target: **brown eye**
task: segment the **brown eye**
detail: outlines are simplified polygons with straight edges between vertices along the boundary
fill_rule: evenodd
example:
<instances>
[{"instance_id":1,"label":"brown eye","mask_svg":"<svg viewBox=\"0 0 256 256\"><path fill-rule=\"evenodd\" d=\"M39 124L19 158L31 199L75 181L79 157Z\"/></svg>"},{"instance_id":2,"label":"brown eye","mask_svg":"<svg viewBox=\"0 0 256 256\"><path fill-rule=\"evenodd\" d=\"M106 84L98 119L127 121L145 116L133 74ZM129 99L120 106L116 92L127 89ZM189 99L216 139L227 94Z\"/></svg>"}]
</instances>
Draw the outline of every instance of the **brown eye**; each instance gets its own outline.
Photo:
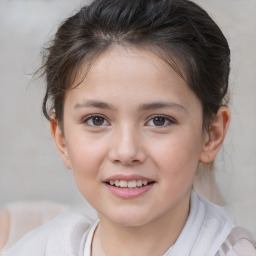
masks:
<instances>
[{"instance_id":1,"label":"brown eye","mask_svg":"<svg viewBox=\"0 0 256 256\"><path fill-rule=\"evenodd\" d=\"M160 117L157 117L153 118L153 122L155 126L163 126L165 124L166 120L166 118L164 117L158 116Z\"/></svg>"},{"instance_id":2,"label":"brown eye","mask_svg":"<svg viewBox=\"0 0 256 256\"><path fill-rule=\"evenodd\" d=\"M94 125L95 127L108 126L109 124L109 122L103 117L99 115L92 115L90 116L83 121L83 123L87 123L86 124L93 127Z\"/></svg>"},{"instance_id":3,"label":"brown eye","mask_svg":"<svg viewBox=\"0 0 256 256\"><path fill-rule=\"evenodd\" d=\"M92 121L93 125L98 126L99 126L103 125L105 120L103 119L105 118L98 116L94 116L96 117L92 117Z\"/></svg>"},{"instance_id":4,"label":"brown eye","mask_svg":"<svg viewBox=\"0 0 256 256\"><path fill-rule=\"evenodd\" d=\"M170 117L162 115L155 115L157 116L153 116L151 119L150 118L146 124L147 126L158 127L166 127L176 123L175 120L174 120Z\"/></svg>"}]
</instances>

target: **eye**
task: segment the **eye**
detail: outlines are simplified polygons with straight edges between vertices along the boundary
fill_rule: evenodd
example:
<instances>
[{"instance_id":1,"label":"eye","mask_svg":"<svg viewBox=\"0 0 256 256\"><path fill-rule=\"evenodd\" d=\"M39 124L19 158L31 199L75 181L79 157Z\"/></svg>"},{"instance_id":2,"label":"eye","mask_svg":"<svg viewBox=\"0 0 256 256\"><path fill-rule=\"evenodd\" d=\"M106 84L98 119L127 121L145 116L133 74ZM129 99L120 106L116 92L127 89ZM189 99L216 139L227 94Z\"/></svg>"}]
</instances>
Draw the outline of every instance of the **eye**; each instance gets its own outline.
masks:
<instances>
[{"instance_id":1,"label":"eye","mask_svg":"<svg viewBox=\"0 0 256 256\"><path fill-rule=\"evenodd\" d=\"M83 122L84 123L88 124L90 126L97 126L99 127L104 126L108 126L109 124L109 123L103 116L97 115L90 115L90 116L86 118Z\"/></svg>"},{"instance_id":2,"label":"eye","mask_svg":"<svg viewBox=\"0 0 256 256\"><path fill-rule=\"evenodd\" d=\"M153 117L146 123L148 126L165 127L175 123L175 121L169 117L168 117L161 115L157 115Z\"/></svg>"}]
</instances>

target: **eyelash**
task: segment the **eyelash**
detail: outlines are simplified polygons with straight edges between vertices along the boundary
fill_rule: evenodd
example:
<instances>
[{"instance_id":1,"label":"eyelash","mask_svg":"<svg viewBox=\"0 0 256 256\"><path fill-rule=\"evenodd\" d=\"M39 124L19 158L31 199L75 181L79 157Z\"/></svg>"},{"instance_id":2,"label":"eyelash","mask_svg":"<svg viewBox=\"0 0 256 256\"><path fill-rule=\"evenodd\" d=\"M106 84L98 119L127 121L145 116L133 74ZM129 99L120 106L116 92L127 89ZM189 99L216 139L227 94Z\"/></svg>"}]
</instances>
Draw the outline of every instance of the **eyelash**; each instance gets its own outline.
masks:
<instances>
[{"instance_id":1,"label":"eyelash","mask_svg":"<svg viewBox=\"0 0 256 256\"><path fill-rule=\"evenodd\" d=\"M87 116L84 120L83 118L82 123L86 123L88 125L93 127L97 127L108 126L109 124L109 123L104 116L103 116L99 114L94 114L89 116ZM99 118L102 119L102 122L103 120L103 124L102 124L97 125L93 123L95 118ZM105 123L106 123L108 124L104 124Z\"/></svg>"},{"instance_id":2,"label":"eyelash","mask_svg":"<svg viewBox=\"0 0 256 256\"><path fill-rule=\"evenodd\" d=\"M163 115L156 115L152 117L145 123L149 126L158 127L166 127L176 123L177 122L173 119L167 116ZM158 118L163 118L164 122L164 124L162 125L158 125L154 124L150 125L149 124L150 121L154 122L154 118L155 119Z\"/></svg>"},{"instance_id":3,"label":"eyelash","mask_svg":"<svg viewBox=\"0 0 256 256\"><path fill-rule=\"evenodd\" d=\"M163 115L155 115L151 117L146 123L147 126L158 127L166 127L176 123L177 122L173 119L167 116ZM82 120L82 123L86 123L88 125L93 127L97 127L108 126L109 124L105 117L99 114L95 114L91 115ZM161 121L164 121L163 125L156 125L155 123L153 124L149 124L151 121L154 122L154 119L159 118L164 119ZM95 118L100 118L103 123L98 125L95 124L93 119L97 119Z\"/></svg>"}]
</instances>

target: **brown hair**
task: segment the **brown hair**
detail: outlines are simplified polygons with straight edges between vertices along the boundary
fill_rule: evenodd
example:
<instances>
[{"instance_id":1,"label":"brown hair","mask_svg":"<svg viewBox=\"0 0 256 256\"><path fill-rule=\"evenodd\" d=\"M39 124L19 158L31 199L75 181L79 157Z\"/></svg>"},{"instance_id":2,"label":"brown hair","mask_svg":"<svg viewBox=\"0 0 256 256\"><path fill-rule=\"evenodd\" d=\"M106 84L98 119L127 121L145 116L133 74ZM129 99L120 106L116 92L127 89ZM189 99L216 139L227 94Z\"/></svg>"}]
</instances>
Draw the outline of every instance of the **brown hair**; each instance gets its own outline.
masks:
<instances>
[{"instance_id":1,"label":"brown hair","mask_svg":"<svg viewBox=\"0 0 256 256\"><path fill-rule=\"evenodd\" d=\"M124 47L147 47L158 54L161 58L168 62L177 73L185 79L188 85L201 101L203 108L204 127L206 128L224 102L228 87L228 80L230 68L230 52L227 40L217 25L203 9L191 1L183 0L95 0L89 5L82 8L74 15L63 22L57 32L51 46L46 49L43 68L47 82L47 88L43 103L43 112L47 119L54 113L56 121L61 125L63 120L63 107L66 93L73 84L77 73L82 64L91 62L104 51L114 45L120 45Z\"/></svg>"}]
</instances>

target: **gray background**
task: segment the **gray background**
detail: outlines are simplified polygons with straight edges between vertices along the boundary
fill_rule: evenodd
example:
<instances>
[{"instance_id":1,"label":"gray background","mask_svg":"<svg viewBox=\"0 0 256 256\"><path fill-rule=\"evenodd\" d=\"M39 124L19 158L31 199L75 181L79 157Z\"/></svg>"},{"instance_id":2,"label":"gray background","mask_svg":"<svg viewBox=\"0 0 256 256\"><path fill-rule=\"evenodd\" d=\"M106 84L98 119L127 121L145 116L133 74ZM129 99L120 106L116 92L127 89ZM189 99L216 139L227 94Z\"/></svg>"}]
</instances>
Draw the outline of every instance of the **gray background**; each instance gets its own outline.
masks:
<instances>
[{"instance_id":1,"label":"gray background","mask_svg":"<svg viewBox=\"0 0 256 256\"><path fill-rule=\"evenodd\" d=\"M60 21L71 14L86 1L74 0L0 0L0 83L1 87L0 102L0 161L1 165L0 174L0 205L17 200L27 200L48 199L73 205L86 204L75 187L71 171L65 168L58 155L49 133L49 125L41 113L41 104L44 91L44 80L32 80L31 74L37 70L41 62L40 51L55 31ZM227 203L227 208L231 212L237 223L256 233L256 128L256 33L256 0L197 0L209 13L219 25L230 42L232 53L232 69L230 83L232 121L223 151L219 154L216 165L216 174L218 183Z\"/></svg>"}]
</instances>

